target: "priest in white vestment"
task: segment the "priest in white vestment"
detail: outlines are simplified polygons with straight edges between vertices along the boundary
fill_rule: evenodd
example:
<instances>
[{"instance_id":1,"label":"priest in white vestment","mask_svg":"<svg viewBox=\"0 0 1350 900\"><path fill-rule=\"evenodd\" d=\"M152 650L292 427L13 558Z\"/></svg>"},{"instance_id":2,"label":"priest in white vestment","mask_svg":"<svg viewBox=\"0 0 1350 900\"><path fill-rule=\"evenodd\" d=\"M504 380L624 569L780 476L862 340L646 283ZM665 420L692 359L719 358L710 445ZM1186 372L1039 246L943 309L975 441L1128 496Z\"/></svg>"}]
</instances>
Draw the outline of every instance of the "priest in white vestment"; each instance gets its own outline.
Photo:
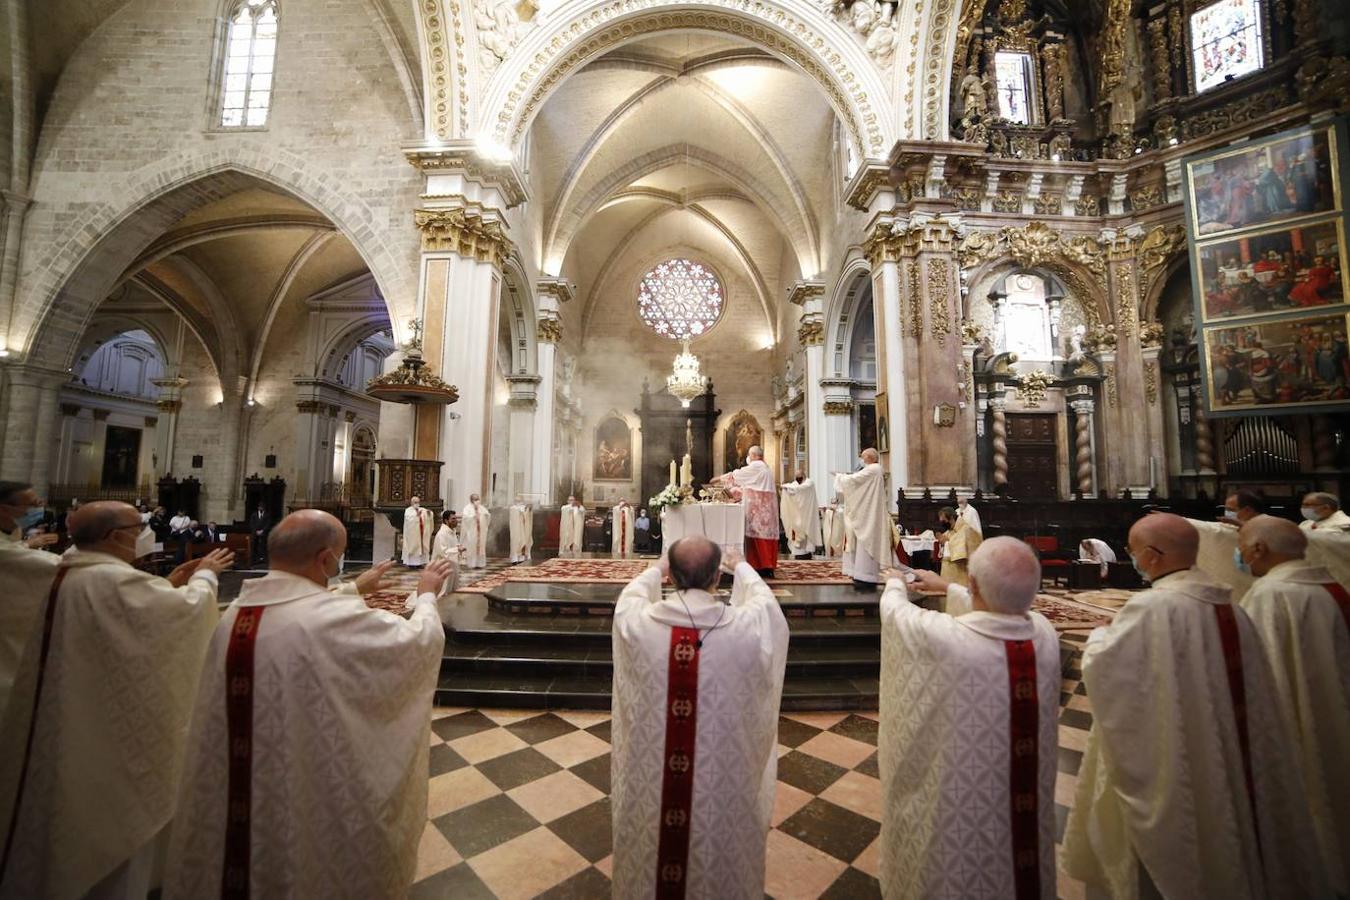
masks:
<instances>
[{"instance_id":1,"label":"priest in white vestment","mask_svg":"<svg viewBox=\"0 0 1350 900\"><path fill-rule=\"evenodd\" d=\"M970 589L916 569L916 588L946 591L946 613L925 610L910 601L904 581L892 576L881 598L882 658L879 751L883 805L880 860L882 891L887 898L1056 897L1054 786L1057 772L1059 699L1061 678L1059 641L1053 626L1031 607L1042 577L1038 559L1025 543L1008 536L985 541L970 558Z\"/></svg>"},{"instance_id":2,"label":"priest in white vestment","mask_svg":"<svg viewBox=\"0 0 1350 900\"><path fill-rule=\"evenodd\" d=\"M1117 561L1116 554L1107 543L1099 539L1088 538L1081 541L1079 549L1079 561L1099 564L1101 577L1106 578L1109 572L1109 564Z\"/></svg>"},{"instance_id":3,"label":"priest in white vestment","mask_svg":"<svg viewBox=\"0 0 1350 900\"><path fill-rule=\"evenodd\" d=\"M85 504L66 521L75 546L64 555L40 615L50 629L50 640L30 640L0 730L0 826L6 851L0 863L0 898L144 897L149 889L158 842L174 814L189 717L206 648L217 620L217 573L230 565L234 554L220 549L176 568L166 580L134 568L131 562L152 552L155 537L133 506L111 500Z\"/></svg>"},{"instance_id":4,"label":"priest in white vestment","mask_svg":"<svg viewBox=\"0 0 1350 900\"><path fill-rule=\"evenodd\" d=\"M767 584L733 550L724 560L719 547L700 535L676 540L661 563L648 569L625 588L617 603L613 622L614 706L612 735L613 893L618 898L651 898L659 892L691 898L758 900L763 897L766 842L775 795L778 717L788 642L787 621ZM733 571L734 580L729 606L715 595L721 567ZM676 590L662 599L662 571L667 568Z\"/></svg>"},{"instance_id":5,"label":"priest in white vestment","mask_svg":"<svg viewBox=\"0 0 1350 900\"><path fill-rule=\"evenodd\" d=\"M1309 534L1285 519L1264 515L1246 522L1239 535L1239 558L1258 578L1241 602L1262 640L1273 671L1276 693L1294 728L1310 810L1333 888L1341 897L1350 896L1350 768L1345 765L1345 754L1350 745L1350 592L1322 567L1310 564L1305 558Z\"/></svg>"},{"instance_id":6,"label":"priest in white vestment","mask_svg":"<svg viewBox=\"0 0 1350 900\"><path fill-rule=\"evenodd\" d=\"M436 528L434 515L431 510L423 508L418 497L414 496L405 510L403 532L402 560L405 565L414 568L425 565L430 557Z\"/></svg>"},{"instance_id":7,"label":"priest in white vestment","mask_svg":"<svg viewBox=\"0 0 1350 900\"><path fill-rule=\"evenodd\" d=\"M892 528L883 470L879 462L879 454L874 448L867 448L861 452L862 469L853 473L836 473L835 489L843 498L846 539L842 566L843 574L852 578L856 590L863 591L873 590L881 582L880 567L891 565L893 559ZM851 539L847 537L848 531L855 536Z\"/></svg>"},{"instance_id":8,"label":"priest in white vestment","mask_svg":"<svg viewBox=\"0 0 1350 900\"><path fill-rule=\"evenodd\" d=\"M1300 509L1303 520L1298 527L1310 531L1325 531L1350 532L1350 517L1340 507L1339 498L1334 494L1323 492L1312 492L1303 497Z\"/></svg>"},{"instance_id":9,"label":"priest in white vestment","mask_svg":"<svg viewBox=\"0 0 1350 900\"><path fill-rule=\"evenodd\" d=\"M442 515L442 522L433 544L432 556L433 560L445 560L451 564L451 571L441 593L454 592L458 587L459 574L464 548L459 544L456 516L452 510L445 510Z\"/></svg>"},{"instance_id":10,"label":"priest in white vestment","mask_svg":"<svg viewBox=\"0 0 1350 900\"><path fill-rule=\"evenodd\" d=\"M822 510L822 539L824 543L826 558L837 558L842 556L845 548L846 522L843 508L836 500L832 502Z\"/></svg>"},{"instance_id":11,"label":"priest in white vestment","mask_svg":"<svg viewBox=\"0 0 1350 900\"><path fill-rule=\"evenodd\" d=\"M948 526L948 530L937 538L941 546L941 574L943 578L958 584L968 585L968 564L971 556L982 540L982 533L971 525L964 517L951 507L945 507L940 510L939 519Z\"/></svg>"},{"instance_id":12,"label":"priest in white vestment","mask_svg":"<svg viewBox=\"0 0 1350 900\"><path fill-rule=\"evenodd\" d=\"M22 532L41 521L44 511L35 491L30 484L15 482L0 482L0 723L4 722L4 712L15 676L45 601L59 562L57 554L38 549L59 540L56 534L39 535L27 541L22 539Z\"/></svg>"},{"instance_id":13,"label":"priest in white vestment","mask_svg":"<svg viewBox=\"0 0 1350 900\"><path fill-rule=\"evenodd\" d=\"M460 513L461 529L461 543L465 551L465 567L471 569L484 568L487 560L486 545L489 536L490 512L481 502L478 494L470 494L470 501Z\"/></svg>"},{"instance_id":14,"label":"priest in white vestment","mask_svg":"<svg viewBox=\"0 0 1350 900\"><path fill-rule=\"evenodd\" d=\"M510 563L524 562L530 559L533 540L533 508L519 498L508 510L508 528L510 545Z\"/></svg>"},{"instance_id":15,"label":"priest in white vestment","mask_svg":"<svg viewBox=\"0 0 1350 900\"><path fill-rule=\"evenodd\" d=\"M786 482L781 486L781 514L790 554L797 559L810 559L822 543L821 520L814 483L799 469L794 480Z\"/></svg>"},{"instance_id":16,"label":"priest in white vestment","mask_svg":"<svg viewBox=\"0 0 1350 900\"><path fill-rule=\"evenodd\" d=\"M634 544L635 534L635 511L624 498L620 498L618 502L611 510L611 554L614 559L625 559L632 558L635 554Z\"/></svg>"},{"instance_id":17,"label":"priest in white vestment","mask_svg":"<svg viewBox=\"0 0 1350 900\"><path fill-rule=\"evenodd\" d=\"M559 531L559 558L578 558L583 551L586 510L575 495L568 497L568 503L561 508Z\"/></svg>"},{"instance_id":18,"label":"priest in white vestment","mask_svg":"<svg viewBox=\"0 0 1350 900\"><path fill-rule=\"evenodd\" d=\"M165 897L190 899L222 896L387 898L404 896L413 878L419 840L426 823L429 732L432 698L445 638L435 599L451 567L445 560L432 560L420 575L407 618L368 607L360 594L379 589L385 564L335 591L328 589L346 545L346 533L338 519L317 509L287 515L269 535L270 574L246 582L214 631L197 695L179 805L166 870Z\"/></svg>"},{"instance_id":19,"label":"priest in white vestment","mask_svg":"<svg viewBox=\"0 0 1350 900\"><path fill-rule=\"evenodd\" d=\"M1119 900L1159 895L1170 898L1310 898L1330 896L1301 783L1291 725L1282 711L1259 634L1246 614L1230 602L1230 590L1194 568L1199 537L1188 521L1172 514L1151 514L1130 529L1128 548L1136 567L1152 582L1151 589L1133 596L1110 625L1091 632L1081 663L1094 718L1064 839L1064 864L1069 875Z\"/></svg>"},{"instance_id":20,"label":"priest in white vestment","mask_svg":"<svg viewBox=\"0 0 1350 900\"><path fill-rule=\"evenodd\" d=\"M971 504L967 498L962 497L957 500L957 513L960 519L976 534L983 538L982 522L978 510Z\"/></svg>"},{"instance_id":21,"label":"priest in white vestment","mask_svg":"<svg viewBox=\"0 0 1350 900\"><path fill-rule=\"evenodd\" d=\"M762 448L756 445L748 448L746 465L723 475L716 480L731 486L739 496L744 510L744 541L746 561L763 577L772 577L777 563L779 534L778 502L772 471L765 462Z\"/></svg>"}]
</instances>

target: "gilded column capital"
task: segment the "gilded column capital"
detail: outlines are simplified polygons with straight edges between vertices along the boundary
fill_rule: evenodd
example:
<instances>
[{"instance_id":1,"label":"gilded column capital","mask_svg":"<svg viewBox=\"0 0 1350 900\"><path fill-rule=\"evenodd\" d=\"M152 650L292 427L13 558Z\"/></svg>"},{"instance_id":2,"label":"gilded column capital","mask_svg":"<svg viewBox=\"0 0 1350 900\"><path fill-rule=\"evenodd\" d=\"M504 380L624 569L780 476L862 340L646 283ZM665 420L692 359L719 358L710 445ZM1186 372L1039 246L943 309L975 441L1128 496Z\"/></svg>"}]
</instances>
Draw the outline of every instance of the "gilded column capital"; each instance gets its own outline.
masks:
<instances>
[{"instance_id":1,"label":"gilded column capital","mask_svg":"<svg viewBox=\"0 0 1350 900\"><path fill-rule=\"evenodd\" d=\"M889 167L886 163L875 160L863 161L845 188L845 199L849 206L864 212L869 211L874 200L878 194L891 189Z\"/></svg>"},{"instance_id":2,"label":"gilded column capital","mask_svg":"<svg viewBox=\"0 0 1350 900\"><path fill-rule=\"evenodd\" d=\"M812 346L824 344L824 323L820 314L809 314L802 317L798 330L799 343L803 346Z\"/></svg>"},{"instance_id":3,"label":"gilded column capital","mask_svg":"<svg viewBox=\"0 0 1350 900\"><path fill-rule=\"evenodd\" d=\"M866 236L862 246L863 251L870 265L874 268L884 262L897 262L901 258L902 240L894 231L894 224L888 220L874 225Z\"/></svg>"},{"instance_id":4,"label":"gilded column capital","mask_svg":"<svg viewBox=\"0 0 1350 900\"><path fill-rule=\"evenodd\" d=\"M157 400L155 404L157 409L167 414L179 412L182 407L182 403L181 399L175 398L162 398Z\"/></svg>"},{"instance_id":5,"label":"gilded column capital","mask_svg":"<svg viewBox=\"0 0 1350 900\"><path fill-rule=\"evenodd\" d=\"M326 405L322 401L311 399L299 400L296 403L296 409L298 413L305 414L321 414L324 410Z\"/></svg>"},{"instance_id":6,"label":"gilded column capital","mask_svg":"<svg viewBox=\"0 0 1350 900\"><path fill-rule=\"evenodd\" d=\"M536 341L547 343L560 343L562 339L563 327L559 319L551 317L542 317L537 321Z\"/></svg>"},{"instance_id":7,"label":"gilded column capital","mask_svg":"<svg viewBox=\"0 0 1350 900\"><path fill-rule=\"evenodd\" d=\"M850 400L843 401L825 401L823 405L823 412L827 415L851 415L855 404Z\"/></svg>"},{"instance_id":8,"label":"gilded column capital","mask_svg":"<svg viewBox=\"0 0 1350 900\"><path fill-rule=\"evenodd\" d=\"M414 211L414 222L421 233L422 249L430 252L447 251L501 268L512 248L503 223L464 209L453 208L449 209L419 209Z\"/></svg>"},{"instance_id":9,"label":"gilded column capital","mask_svg":"<svg viewBox=\"0 0 1350 900\"><path fill-rule=\"evenodd\" d=\"M536 281L536 290L538 294L554 298L559 305L569 302L575 298L576 288L574 284L567 279L559 277L545 277Z\"/></svg>"},{"instance_id":10,"label":"gilded column capital","mask_svg":"<svg viewBox=\"0 0 1350 900\"><path fill-rule=\"evenodd\" d=\"M808 302L822 298L825 292L825 285L822 281L812 280L800 280L793 283L788 290L788 299L791 304L804 307Z\"/></svg>"}]
</instances>

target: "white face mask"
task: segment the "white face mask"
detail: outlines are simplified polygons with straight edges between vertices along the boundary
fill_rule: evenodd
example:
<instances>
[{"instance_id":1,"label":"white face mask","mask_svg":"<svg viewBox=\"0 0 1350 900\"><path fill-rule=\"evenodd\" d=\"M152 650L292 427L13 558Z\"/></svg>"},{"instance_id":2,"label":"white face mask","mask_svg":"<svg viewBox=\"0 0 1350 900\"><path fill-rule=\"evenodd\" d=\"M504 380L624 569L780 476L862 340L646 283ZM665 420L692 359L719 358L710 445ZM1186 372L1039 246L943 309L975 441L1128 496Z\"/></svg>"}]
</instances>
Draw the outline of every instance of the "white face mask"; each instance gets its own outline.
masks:
<instances>
[{"instance_id":1,"label":"white face mask","mask_svg":"<svg viewBox=\"0 0 1350 900\"><path fill-rule=\"evenodd\" d=\"M147 525L137 534L134 551L136 559L147 556L154 552L155 544L155 534Z\"/></svg>"},{"instance_id":2,"label":"white face mask","mask_svg":"<svg viewBox=\"0 0 1350 900\"><path fill-rule=\"evenodd\" d=\"M1325 517L1318 515L1316 509L1312 507L1305 506L1300 508L1300 512L1305 520L1319 521Z\"/></svg>"},{"instance_id":3,"label":"white face mask","mask_svg":"<svg viewBox=\"0 0 1350 900\"><path fill-rule=\"evenodd\" d=\"M1224 518L1231 520L1238 520L1238 511L1230 509L1224 509Z\"/></svg>"}]
</instances>

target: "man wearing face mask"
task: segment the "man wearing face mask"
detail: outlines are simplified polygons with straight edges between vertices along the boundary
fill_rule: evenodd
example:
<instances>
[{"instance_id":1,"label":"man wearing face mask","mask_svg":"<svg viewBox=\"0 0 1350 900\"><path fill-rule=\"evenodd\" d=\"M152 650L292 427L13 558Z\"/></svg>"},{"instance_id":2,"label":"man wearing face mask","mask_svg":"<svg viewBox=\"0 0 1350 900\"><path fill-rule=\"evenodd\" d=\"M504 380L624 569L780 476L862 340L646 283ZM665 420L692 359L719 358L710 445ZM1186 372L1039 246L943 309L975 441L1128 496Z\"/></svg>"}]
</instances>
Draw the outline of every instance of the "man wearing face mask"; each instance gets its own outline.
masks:
<instances>
[{"instance_id":1,"label":"man wearing face mask","mask_svg":"<svg viewBox=\"0 0 1350 900\"><path fill-rule=\"evenodd\" d=\"M31 485L17 482L0 482L0 720L1 724L13 681L43 602L46 597L59 562L58 555L37 548L56 542L59 537L54 534L38 535L27 541L19 539L24 530L42 519L44 510Z\"/></svg>"},{"instance_id":2,"label":"man wearing face mask","mask_svg":"<svg viewBox=\"0 0 1350 900\"><path fill-rule=\"evenodd\" d=\"M1233 566L1232 561L1237 542L1237 533L1242 524L1265 512L1265 501L1258 493L1245 490L1229 491L1224 501L1222 517L1215 521L1192 519L1185 520L1196 530L1199 540L1196 565L1213 579L1233 589L1233 601L1239 601L1253 583L1251 575Z\"/></svg>"},{"instance_id":3,"label":"man wearing face mask","mask_svg":"<svg viewBox=\"0 0 1350 900\"><path fill-rule=\"evenodd\" d=\"M883 470L879 462L879 454L874 448L862 450L860 458L862 466L855 474L835 473L835 490L843 497L846 531L856 536L844 550L842 568L844 574L852 578L855 591L872 592L881 581L880 568L891 565L893 560L892 526Z\"/></svg>"},{"instance_id":4,"label":"man wearing face mask","mask_svg":"<svg viewBox=\"0 0 1350 900\"><path fill-rule=\"evenodd\" d=\"M1132 597L1110 625L1091 632L1081 665L1094 717L1065 834L1063 857L1067 874L1115 898L1155 897L1298 898L1330 896L1300 779L1293 733L1279 707L1269 664L1259 634L1246 614L1231 602L1229 589L1195 567L1200 537L1186 519L1159 512L1140 519L1130 530L1127 548L1136 567L1152 588Z\"/></svg>"},{"instance_id":5,"label":"man wearing face mask","mask_svg":"<svg viewBox=\"0 0 1350 900\"><path fill-rule=\"evenodd\" d=\"M389 563L379 564L354 582L329 590L347 544L346 532L338 518L318 510L300 510L285 517L268 535L269 575L246 582L214 632L197 696L165 880L166 899L234 896L313 897L403 897L412 879L419 838L426 824L429 732L432 696L445 638L435 599L451 570L450 561L435 558L420 572L408 619L367 606L359 594L378 590Z\"/></svg>"},{"instance_id":6,"label":"man wearing face mask","mask_svg":"<svg viewBox=\"0 0 1350 900\"><path fill-rule=\"evenodd\" d=\"M1299 527L1307 531L1329 531L1350 532L1350 517L1340 507L1339 499L1333 494L1322 492L1312 492L1303 497L1300 512L1304 518Z\"/></svg>"},{"instance_id":7,"label":"man wearing face mask","mask_svg":"<svg viewBox=\"0 0 1350 900\"><path fill-rule=\"evenodd\" d=\"M67 519L74 548L64 555L40 610L39 640L30 641L16 678L0 736L0 895L6 897L146 896L159 841L172 819L191 705L207 644L217 619L217 573L231 565L233 554L222 549L176 568L166 580L134 568L133 562L153 549L154 535L129 503L103 501L86 504Z\"/></svg>"}]
</instances>

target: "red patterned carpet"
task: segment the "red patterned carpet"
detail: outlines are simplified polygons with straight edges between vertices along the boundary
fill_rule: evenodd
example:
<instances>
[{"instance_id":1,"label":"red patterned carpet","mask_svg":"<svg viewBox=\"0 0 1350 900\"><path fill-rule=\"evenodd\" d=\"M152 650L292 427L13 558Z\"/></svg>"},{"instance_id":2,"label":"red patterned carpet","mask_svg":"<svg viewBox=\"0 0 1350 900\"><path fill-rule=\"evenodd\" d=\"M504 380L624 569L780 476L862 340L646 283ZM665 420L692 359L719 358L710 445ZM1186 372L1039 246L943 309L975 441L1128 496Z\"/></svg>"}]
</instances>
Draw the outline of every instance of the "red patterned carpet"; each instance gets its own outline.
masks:
<instances>
[{"instance_id":1,"label":"red patterned carpet","mask_svg":"<svg viewBox=\"0 0 1350 900\"><path fill-rule=\"evenodd\" d=\"M486 593L508 582L547 583L597 583L626 584L649 567L653 560L577 559L554 558L535 566L516 566L490 574L470 585L460 588L463 592ZM814 560L808 561L780 560L776 569L774 578L768 580L769 585L849 585L852 581L842 574L840 561L834 560Z\"/></svg>"}]
</instances>

